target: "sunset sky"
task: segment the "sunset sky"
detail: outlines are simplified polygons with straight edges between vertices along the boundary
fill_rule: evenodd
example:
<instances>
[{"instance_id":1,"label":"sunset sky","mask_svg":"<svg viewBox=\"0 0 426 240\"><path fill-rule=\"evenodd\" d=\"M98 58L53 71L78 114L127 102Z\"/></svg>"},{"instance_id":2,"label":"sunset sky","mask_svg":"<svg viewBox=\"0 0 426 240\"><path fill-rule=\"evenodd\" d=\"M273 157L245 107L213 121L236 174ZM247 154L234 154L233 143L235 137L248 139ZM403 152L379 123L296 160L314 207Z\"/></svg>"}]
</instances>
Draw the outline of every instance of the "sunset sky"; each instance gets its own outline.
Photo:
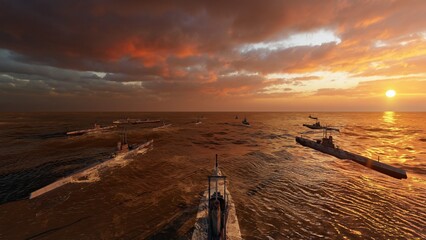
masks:
<instances>
[{"instance_id":1,"label":"sunset sky","mask_svg":"<svg viewBox=\"0 0 426 240\"><path fill-rule=\"evenodd\" d=\"M38 1L0 0L0 111L387 111L426 111L426 0L379 1L229 1L190 1L139 1L135 0L117 1ZM387 98L385 92L390 89L396 90L396 97Z\"/></svg>"}]
</instances>

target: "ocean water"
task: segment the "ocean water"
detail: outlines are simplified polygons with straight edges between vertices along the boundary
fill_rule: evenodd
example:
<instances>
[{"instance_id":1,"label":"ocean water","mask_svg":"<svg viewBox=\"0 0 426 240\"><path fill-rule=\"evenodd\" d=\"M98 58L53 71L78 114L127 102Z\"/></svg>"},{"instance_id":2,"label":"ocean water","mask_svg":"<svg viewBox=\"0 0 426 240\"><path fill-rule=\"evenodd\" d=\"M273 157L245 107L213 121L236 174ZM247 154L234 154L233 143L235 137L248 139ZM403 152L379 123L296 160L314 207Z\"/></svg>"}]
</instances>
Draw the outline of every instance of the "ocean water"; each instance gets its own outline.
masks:
<instances>
[{"instance_id":1,"label":"ocean water","mask_svg":"<svg viewBox=\"0 0 426 240\"><path fill-rule=\"evenodd\" d=\"M229 182L229 190L234 200L243 239L426 239L426 136L425 113L406 113L382 112L378 113L0 113L0 239L190 239L201 195L207 186L207 176L213 168L215 154L219 154L219 163ZM323 125L339 127L342 132L332 134L338 147L405 169L409 179L398 180L347 160L340 160L297 144L294 137L302 135L309 138L319 138L323 133L305 128L302 123L312 123L309 114L319 117ZM69 184L34 199L27 199L31 192L96 162L109 159L123 130L127 132L129 143L142 143L153 138L155 144L152 150L121 165L108 168L88 177L83 182ZM68 131L91 128L94 123L109 125L114 119L126 118L161 119L173 126L159 131L151 130L159 124L129 125L109 132L72 137L64 135ZM240 123L245 115L252 127L244 127ZM199 116L203 124L194 124Z\"/></svg>"}]
</instances>

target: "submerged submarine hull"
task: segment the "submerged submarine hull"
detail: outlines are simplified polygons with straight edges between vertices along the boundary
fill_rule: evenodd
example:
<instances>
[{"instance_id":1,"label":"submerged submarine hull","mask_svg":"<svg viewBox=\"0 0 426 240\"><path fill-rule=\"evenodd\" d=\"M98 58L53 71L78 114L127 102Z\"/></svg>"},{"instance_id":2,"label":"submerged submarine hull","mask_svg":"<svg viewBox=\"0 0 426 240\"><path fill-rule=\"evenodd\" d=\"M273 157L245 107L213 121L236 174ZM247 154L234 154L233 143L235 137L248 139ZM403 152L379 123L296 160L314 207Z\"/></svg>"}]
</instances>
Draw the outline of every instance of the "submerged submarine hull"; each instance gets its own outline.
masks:
<instances>
[{"instance_id":1,"label":"submerged submarine hull","mask_svg":"<svg viewBox=\"0 0 426 240\"><path fill-rule=\"evenodd\" d=\"M406 179L407 175L405 170L394 167L387 164L376 161L362 156L357 154L352 153L336 148L328 147L314 141L304 138L300 137L296 137L296 142L304 146L309 147L324 153L331 155L340 159L346 159L354 161L360 164L377 171L392 177L399 179Z\"/></svg>"}]
</instances>

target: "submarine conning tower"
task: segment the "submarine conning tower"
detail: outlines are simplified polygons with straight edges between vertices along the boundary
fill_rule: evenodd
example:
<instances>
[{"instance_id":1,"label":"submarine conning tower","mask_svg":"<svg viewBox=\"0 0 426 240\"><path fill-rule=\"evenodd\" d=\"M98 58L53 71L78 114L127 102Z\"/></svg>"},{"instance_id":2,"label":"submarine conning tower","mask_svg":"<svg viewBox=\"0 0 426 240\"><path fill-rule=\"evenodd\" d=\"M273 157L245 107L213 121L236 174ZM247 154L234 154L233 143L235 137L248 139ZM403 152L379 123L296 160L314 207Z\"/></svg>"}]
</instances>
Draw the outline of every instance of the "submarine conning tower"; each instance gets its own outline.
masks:
<instances>
[{"instance_id":1,"label":"submarine conning tower","mask_svg":"<svg viewBox=\"0 0 426 240\"><path fill-rule=\"evenodd\" d=\"M117 150L120 152L125 152L129 151L129 146L127 140L127 135L128 134L124 133L122 139L122 141L119 141L117 144Z\"/></svg>"}]
</instances>

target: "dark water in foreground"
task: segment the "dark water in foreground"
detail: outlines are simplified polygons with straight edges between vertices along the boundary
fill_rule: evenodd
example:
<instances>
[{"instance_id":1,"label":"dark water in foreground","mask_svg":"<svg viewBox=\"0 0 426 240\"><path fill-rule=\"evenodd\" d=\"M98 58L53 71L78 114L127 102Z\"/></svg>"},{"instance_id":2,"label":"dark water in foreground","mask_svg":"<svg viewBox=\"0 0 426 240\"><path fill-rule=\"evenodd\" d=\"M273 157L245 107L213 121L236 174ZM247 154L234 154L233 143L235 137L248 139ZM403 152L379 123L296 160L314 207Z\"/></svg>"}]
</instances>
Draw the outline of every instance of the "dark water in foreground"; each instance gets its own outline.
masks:
<instances>
[{"instance_id":1,"label":"dark water in foreground","mask_svg":"<svg viewBox=\"0 0 426 240\"><path fill-rule=\"evenodd\" d=\"M244 239L313 239L317 238L336 239L386 239L391 238L426 239L426 136L425 113L318 113L321 123L341 127L341 134L334 134L338 147L367 156L407 170L408 180L397 180L349 161L336 159L296 144L294 138L302 132L308 137L318 137L322 135L302 127L302 123L311 122L307 117L310 113L245 113L253 127L243 127L233 113L56 113L0 114L0 239L188 239L191 235L201 194L206 188L206 177L214 165L214 154L219 154L220 164L230 181L229 189L235 202L241 230ZM161 118L174 125L164 131L151 131L157 124L133 125L126 128L130 143L140 143L154 138L154 150L137 157L124 166L111 168L89 177L90 183L78 183L70 184L32 200L26 199L31 192L90 164L109 158L119 138L119 131L75 137L64 136L66 131L90 128L95 122L105 125L118 118ZM205 116L200 125L193 124L199 115Z\"/></svg>"}]
</instances>

